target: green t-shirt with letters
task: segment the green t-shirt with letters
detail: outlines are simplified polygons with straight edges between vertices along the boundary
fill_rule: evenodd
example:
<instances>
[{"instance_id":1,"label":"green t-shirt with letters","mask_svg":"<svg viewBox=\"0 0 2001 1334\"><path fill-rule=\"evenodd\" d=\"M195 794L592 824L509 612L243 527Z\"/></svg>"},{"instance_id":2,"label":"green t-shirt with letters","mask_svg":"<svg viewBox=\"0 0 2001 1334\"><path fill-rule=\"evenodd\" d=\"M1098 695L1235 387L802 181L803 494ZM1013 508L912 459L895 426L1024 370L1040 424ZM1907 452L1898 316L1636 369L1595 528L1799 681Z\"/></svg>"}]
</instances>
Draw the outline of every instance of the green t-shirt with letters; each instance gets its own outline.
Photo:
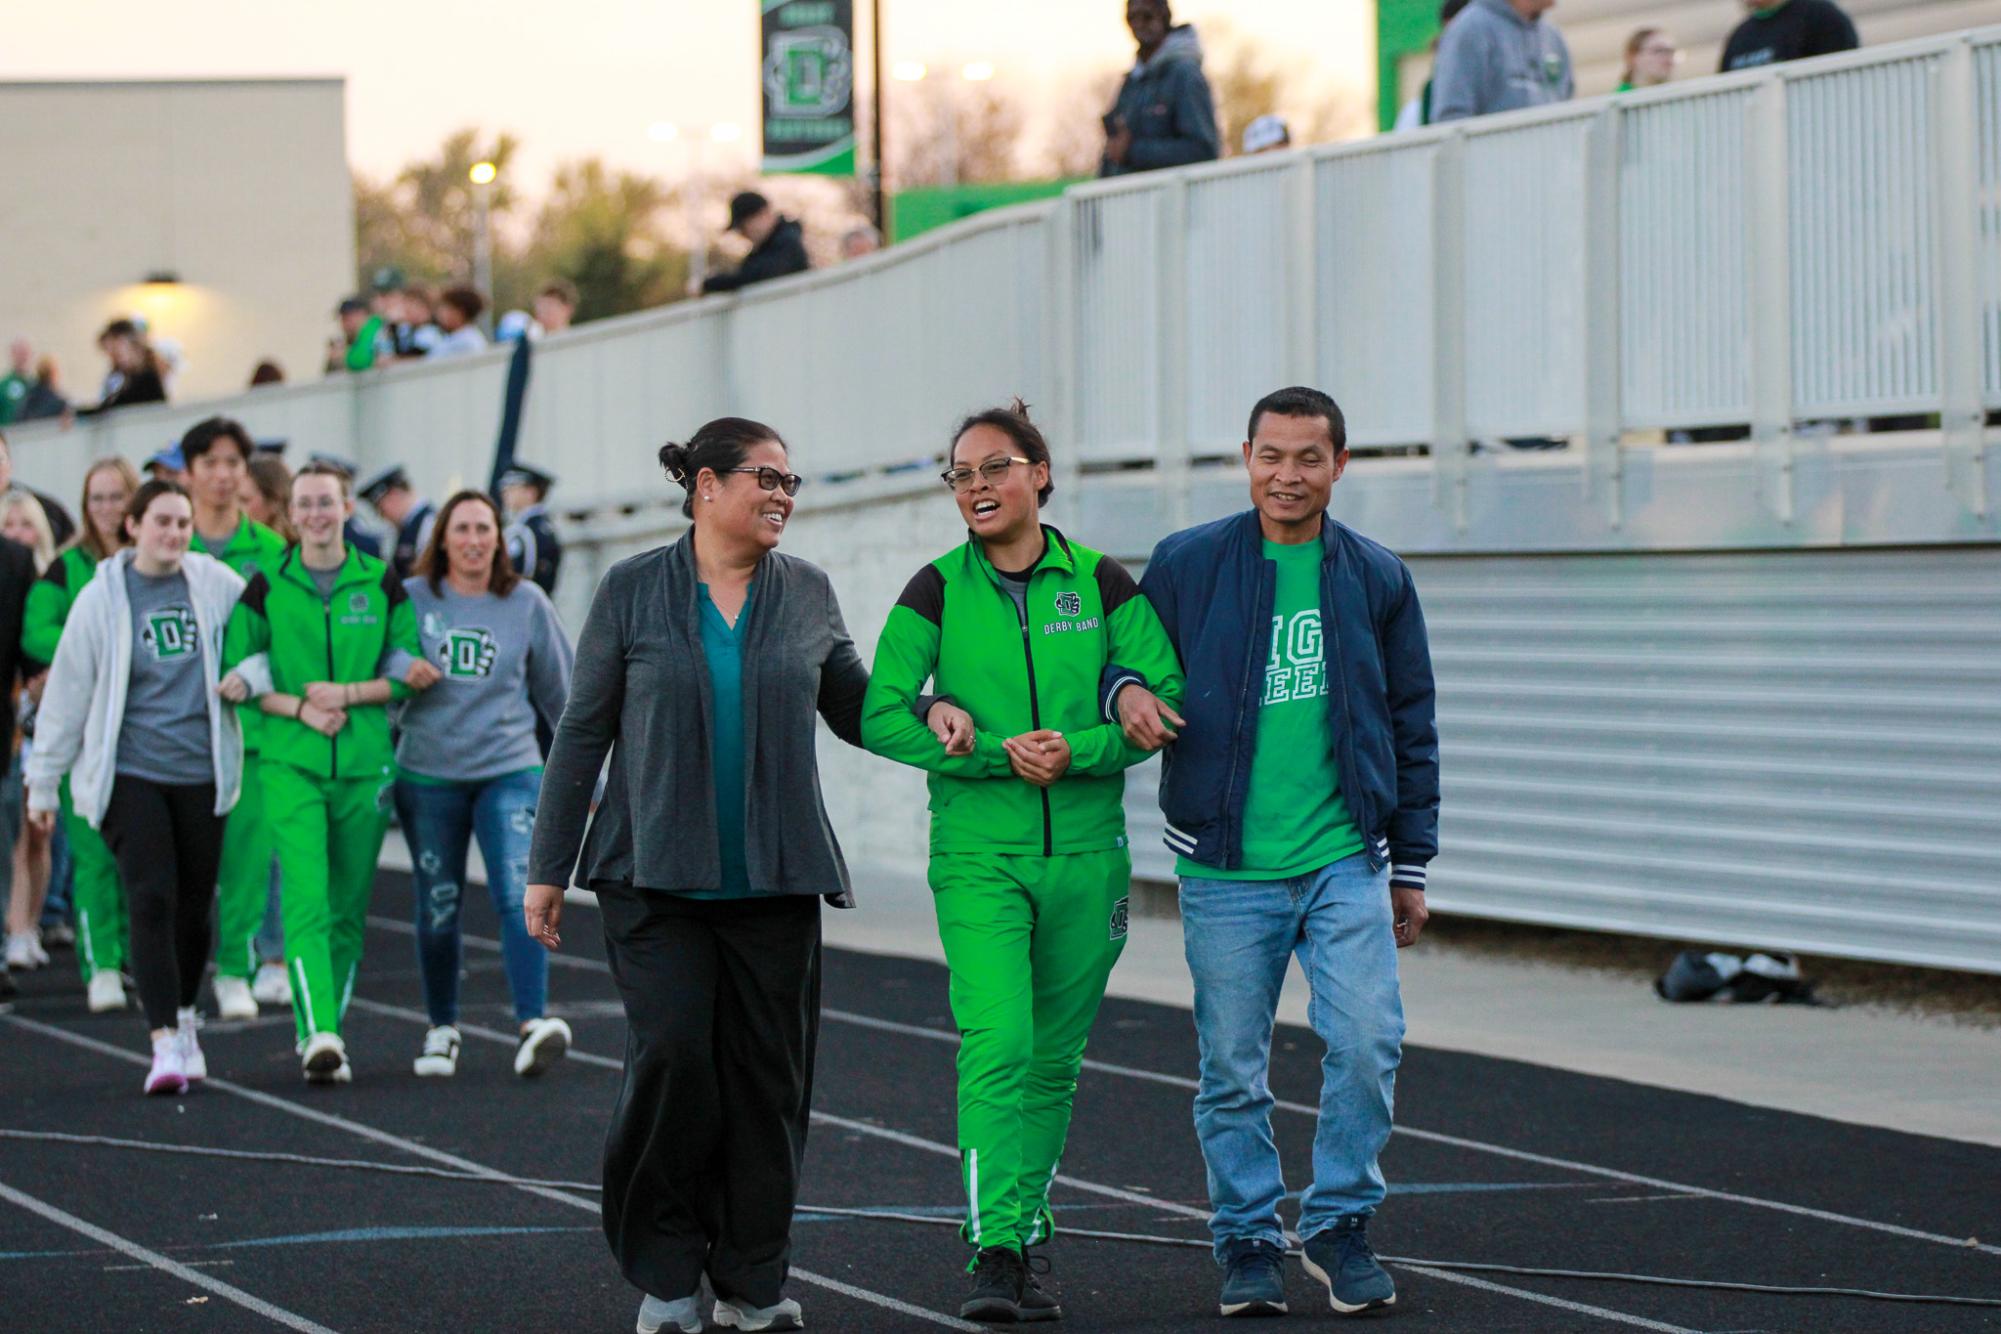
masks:
<instances>
[{"instance_id":1,"label":"green t-shirt with letters","mask_svg":"<svg viewBox=\"0 0 2001 1334\"><path fill-rule=\"evenodd\" d=\"M1320 572L1325 549L1319 541L1288 545L1264 541L1264 557L1277 565L1272 638L1264 673L1250 781L1243 817L1243 866L1232 871L1178 859L1177 875L1229 880L1274 880L1309 874L1366 848L1340 792L1338 750L1328 706L1328 682L1321 625Z\"/></svg>"}]
</instances>

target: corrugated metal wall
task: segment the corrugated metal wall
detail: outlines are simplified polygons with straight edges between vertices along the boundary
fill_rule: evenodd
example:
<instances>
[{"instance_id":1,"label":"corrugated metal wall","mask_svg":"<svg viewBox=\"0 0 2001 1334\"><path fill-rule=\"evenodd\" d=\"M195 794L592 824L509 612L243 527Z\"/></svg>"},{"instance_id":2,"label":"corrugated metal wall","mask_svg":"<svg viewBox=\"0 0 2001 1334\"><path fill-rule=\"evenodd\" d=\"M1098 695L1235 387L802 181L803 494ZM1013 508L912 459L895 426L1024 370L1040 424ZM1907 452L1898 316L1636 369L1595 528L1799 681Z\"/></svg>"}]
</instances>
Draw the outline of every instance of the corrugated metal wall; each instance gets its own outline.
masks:
<instances>
[{"instance_id":1,"label":"corrugated metal wall","mask_svg":"<svg viewBox=\"0 0 2001 1334\"><path fill-rule=\"evenodd\" d=\"M1440 910L1990 970L2001 968L2001 549L1952 549L1624 556L1433 558L1412 561L1429 620L1440 693L1444 812L1431 896Z\"/></svg>"}]
</instances>

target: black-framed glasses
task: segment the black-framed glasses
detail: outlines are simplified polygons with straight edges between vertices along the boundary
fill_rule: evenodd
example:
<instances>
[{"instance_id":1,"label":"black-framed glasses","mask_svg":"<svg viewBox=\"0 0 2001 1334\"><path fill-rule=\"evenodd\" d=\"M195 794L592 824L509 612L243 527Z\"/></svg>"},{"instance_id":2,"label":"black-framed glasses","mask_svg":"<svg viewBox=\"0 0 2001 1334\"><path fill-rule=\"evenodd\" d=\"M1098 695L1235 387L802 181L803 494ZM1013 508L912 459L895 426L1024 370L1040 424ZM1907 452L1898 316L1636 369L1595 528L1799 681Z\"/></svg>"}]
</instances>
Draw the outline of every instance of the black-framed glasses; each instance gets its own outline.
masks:
<instances>
[{"instance_id":1,"label":"black-framed glasses","mask_svg":"<svg viewBox=\"0 0 2001 1334\"><path fill-rule=\"evenodd\" d=\"M1012 465L1032 466L1032 460L1016 456L1002 456L985 460L977 468L955 467L939 475L945 483L954 493L966 491L973 483L976 476L985 479L989 485L999 486L1005 479Z\"/></svg>"},{"instance_id":2,"label":"black-framed glasses","mask_svg":"<svg viewBox=\"0 0 2001 1334\"><path fill-rule=\"evenodd\" d=\"M724 473L753 475L761 489L768 493L782 489L787 497L796 496L804 480L800 475L782 472L770 466L738 467L718 470Z\"/></svg>"}]
</instances>

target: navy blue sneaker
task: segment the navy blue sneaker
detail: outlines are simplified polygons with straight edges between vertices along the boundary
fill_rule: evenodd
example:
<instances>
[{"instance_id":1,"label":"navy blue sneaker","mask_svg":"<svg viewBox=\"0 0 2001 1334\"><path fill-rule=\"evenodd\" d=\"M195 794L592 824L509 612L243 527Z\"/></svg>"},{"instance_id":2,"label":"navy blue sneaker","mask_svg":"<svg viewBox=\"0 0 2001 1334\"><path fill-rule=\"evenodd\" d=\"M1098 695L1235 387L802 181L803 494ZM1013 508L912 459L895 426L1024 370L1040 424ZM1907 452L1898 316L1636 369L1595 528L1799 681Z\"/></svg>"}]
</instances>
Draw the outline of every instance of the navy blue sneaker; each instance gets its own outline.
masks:
<instances>
[{"instance_id":1,"label":"navy blue sneaker","mask_svg":"<svg viewBox=\"0 0 2001 1334\"><path fill-rule=\"evenodd\" d=\"M1393 1306L1396 1299L1394 1283L1375 1257L1366 1237L1367 1217L1359 1214L1344 1216L1332 1226L1304 1240L1304 1268L1309 1275L1328 1287L1333 1310L1344 1315Z\"/></svg>"},{"instance_id":2,"label":"navy blue sneaker","mask_svg":"<svg viewBox=\"0 0 2001 1334\"><path fill-rule=\"evenodd\" d=\"M1225 1273L1219 1301L1220 1315L1227 1317L1255 1317L1287 1314L1283 1275L1284 1250L1268 1241L1255 1238L1235 1238L1225 1244L1222 1257Z\"/></svg>"}]
</instances>

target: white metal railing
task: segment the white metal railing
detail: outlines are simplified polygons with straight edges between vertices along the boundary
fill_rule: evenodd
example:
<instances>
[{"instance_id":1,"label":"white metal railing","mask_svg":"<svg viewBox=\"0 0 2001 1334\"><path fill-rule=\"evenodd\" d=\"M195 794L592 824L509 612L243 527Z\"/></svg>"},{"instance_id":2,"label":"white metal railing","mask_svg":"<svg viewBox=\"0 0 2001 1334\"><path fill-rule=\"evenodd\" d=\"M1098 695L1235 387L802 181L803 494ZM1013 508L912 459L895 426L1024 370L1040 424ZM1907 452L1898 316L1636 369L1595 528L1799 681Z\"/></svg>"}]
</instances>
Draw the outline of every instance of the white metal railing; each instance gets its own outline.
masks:
<instances>
[{"instance_id":1,"label":"white metal railing","mask_svg":"<svg viewBox=\"0 0 2001 1334\"><path fill-rule=\"evenodd\" d=\"M557 471L566 509L628 503L659 442L725 410L763 417L791 436L805 466L823 477L893 468L938 451L955 414L1018 392L1043 407L1076 460L1151 463L1185 475L1188 460L1233 450L1249 403L1282 382L1322 382L1344 403L1357 444L1428 446L1448 516L1474 439L1554 435L1583 443L1573 457L1589 490L1617 509L1628 436L1707 425L1751 428L1772 514L1790 523L1795 423L1866 416L1936 413L1946 438L1947 480L1972 514L1987 513L1984 414L2001 406L2001 27L1342 145L1087 184L1060 200L981 216L855 265L583 329L538 347L519 453ZM167 408L127 410L63 436L41 426L16 432L38 484L72 491L86 459L107 449L143 456L210 410L374 466L401 461L426 488L484 478L499 418L506 354Z\"/></svg>"}]
</instances>

